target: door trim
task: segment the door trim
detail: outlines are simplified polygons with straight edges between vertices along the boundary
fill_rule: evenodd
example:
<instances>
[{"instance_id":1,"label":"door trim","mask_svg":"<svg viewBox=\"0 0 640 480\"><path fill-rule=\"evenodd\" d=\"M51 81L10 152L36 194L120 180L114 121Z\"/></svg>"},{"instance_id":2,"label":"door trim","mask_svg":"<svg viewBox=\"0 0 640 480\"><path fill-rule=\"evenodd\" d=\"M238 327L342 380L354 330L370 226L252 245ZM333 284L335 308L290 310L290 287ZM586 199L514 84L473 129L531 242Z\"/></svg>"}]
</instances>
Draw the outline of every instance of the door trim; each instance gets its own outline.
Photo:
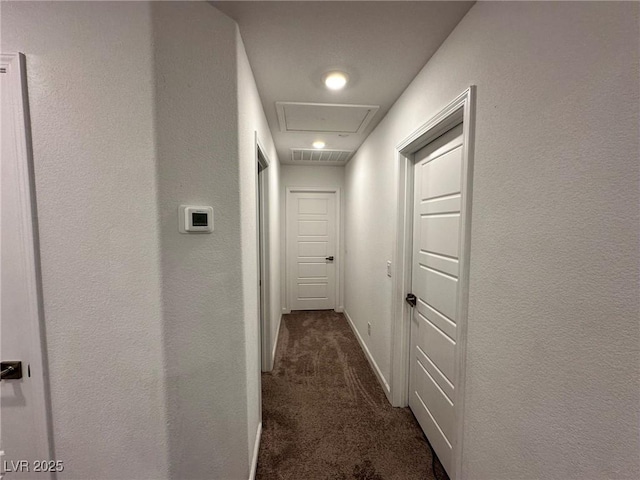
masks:
<instances>
[{"instance_id":1,"label":"door trim","mask_svg":"<svg viewBox=\"0 0 640 480\"><path fill-rule=\"evenodd\" d=\"M33 154L32 145L25 55L21 53L0 54L0 68L6 72L0 75L8 75L11 89L15 91L13 102L13 119L16 136L16 151L18 166L20 203L22 237L26 240L24 255L30 326L32 343L30 350L35 370L31 376L34 383L33 411L37 423L45 428L46 435L39 437L41 443L36 447L39 454L47 453L51 459L55 458L54 449L52 415L45 327L38 226ZM56 478L56 473L43 474L43 479Z\"/></svg>"},{"instance_id":2,"label":"door trim","mask_svg":"<svg viewBox=\"0 0 640 480\"><path fill-rule=\"evenodd\" d=\"M285 282L285 293L286 307L282 308L287 313L291 313L291 294L290 281L291 277L290 272L291 264L289 256L289 252L291 251L290 240L288 233L290 228L290 219L288 215L291 193L335 193L336 197L336 237L335 242L336 246L335 261L335 297L334 310L340 313L343 309L341 303L342 296L340 295L341 289L340 274L342 261L341 222L341 191L340 187L286 187L285 206L285 270L284 274Z\"/></svg>"},{"instance_id":3,"label":"door trim","mask_svg":"<svg viewBox=\"0 0 640 480\"><path fill-rule=\"evenodd\" d=\"M396 146L396 180L398 189L396 239L394 255L395 274L393 279L392 300L392 342L391 397L393 406L404 407L408 405L409 395L409 375L411 310L405 301L406 295L411 292L412 276L413 208L414 154L419 150L456 125L463 122L463 159L461 189L462 204L461 209L460 254L459 260L460 270L458 295L456 304L459 333L455 366L456 381L455 406L456 439L453 446L453 480L460 478L462 454L467 329L471 216L471 189L473 174L473 155L475 131L475 106L476 86L471 86Z\"/></svg>"},{"instance_id":4,"label":"door trim","mask_svg":"<svg viewBox=\"0 0 640 480\"><path fill-rule=\"evenodd\" d=\"M271 371L272 367L270 323L271 316L270 307L270 277L269 244L269 184L268 179L269 171L264 171L269 167L270 162L263 144L260 140L257 131L255 131L256 190L257 212L256 222L257 232L258 276L259 280L258 291L258 316L262 310L262 315L259 319L260 337L260 370L264 372Z\"/></svg>"}]
</instances>

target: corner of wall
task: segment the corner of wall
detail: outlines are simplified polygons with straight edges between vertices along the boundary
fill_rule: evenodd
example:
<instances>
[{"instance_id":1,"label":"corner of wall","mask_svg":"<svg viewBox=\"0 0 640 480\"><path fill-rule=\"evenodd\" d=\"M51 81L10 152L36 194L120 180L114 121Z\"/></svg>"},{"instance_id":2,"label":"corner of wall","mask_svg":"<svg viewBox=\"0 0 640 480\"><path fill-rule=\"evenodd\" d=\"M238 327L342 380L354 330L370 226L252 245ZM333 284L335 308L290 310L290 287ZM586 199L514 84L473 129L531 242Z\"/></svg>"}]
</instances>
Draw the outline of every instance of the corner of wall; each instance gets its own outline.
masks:
<instances>
[{"instance_id":1,"label":"corner of wall","mask_svg":"<svg viewBox=\"0 0 640 480\"><path fill-rule=\"evenodd\" d=\"M244 321L247 304L243 294L241 202L238 138L238 95L235 23L206 2L156 2L151 5L155 70L155 125L160 221L164 346L167 363L167 421L169 433L169 466L171 478L248 478L256 428L251 439L244 433L248 428L246 356L237 354L247 350ZM178 233L176 225L177 206L186 203L214 206L215 231L206 235L187 235Z\"/></svg>"},{"instance_id":2,"label":"corner of wall","mask_svg":"<svg viewBox=\"0 0 640 480\"><path fill-rule=\"evenodd\" d=\"M279 260L279 239L277 229L279 217L275 208L279 200L279 161L261 102L253 73L248 59L239 27L235 23L235 54L237 66L237 95L238 115L237 120L240 184L240 199L243 294L245 307L244 320L247 374L246 378L247 390L247 413L248 417L247 436L250 443L255 437L256 426L260 424L261 404L261 346L259 309L258 270L257 185L257 175L256 136L259 141L270 164L264 171L268 178L267 188L268 206L269 281L269 311L265 313L271 344L275 345L276 339L272 332L280 317Z\"/></svg>"}]
</instances>

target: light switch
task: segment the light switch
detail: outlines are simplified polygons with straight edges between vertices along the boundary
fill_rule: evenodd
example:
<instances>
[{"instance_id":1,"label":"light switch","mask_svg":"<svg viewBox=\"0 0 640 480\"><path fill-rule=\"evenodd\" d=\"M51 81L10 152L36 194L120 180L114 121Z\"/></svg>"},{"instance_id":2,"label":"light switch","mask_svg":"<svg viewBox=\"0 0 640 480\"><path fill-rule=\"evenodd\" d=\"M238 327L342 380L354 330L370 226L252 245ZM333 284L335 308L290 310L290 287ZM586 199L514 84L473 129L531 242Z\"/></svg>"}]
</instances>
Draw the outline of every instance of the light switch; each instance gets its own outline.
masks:
<instances>
[{"instance_id":1,"label":"light switch","mask_svg":"<svg viewBox=\"0 0 640 480\"><path fill-rule=\"evenodd\" d=\"M391 261L387 261L387 276L390 277L392 276L392 263Z\"/></svg>"}]
</instances>

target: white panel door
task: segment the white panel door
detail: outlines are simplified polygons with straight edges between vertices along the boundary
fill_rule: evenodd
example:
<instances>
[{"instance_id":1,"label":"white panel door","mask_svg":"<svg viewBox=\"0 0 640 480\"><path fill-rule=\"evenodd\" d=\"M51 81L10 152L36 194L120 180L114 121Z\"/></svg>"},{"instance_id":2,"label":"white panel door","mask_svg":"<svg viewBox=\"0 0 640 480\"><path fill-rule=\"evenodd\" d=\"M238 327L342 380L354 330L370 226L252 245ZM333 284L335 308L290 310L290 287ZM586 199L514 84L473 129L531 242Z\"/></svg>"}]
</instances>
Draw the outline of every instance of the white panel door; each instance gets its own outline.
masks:
<instances>
[{"instance_id":1,"label":"white panel door","mask_svg":"<svg viewBox=\"0 0 640 480\"><path fill-rule=\"evenodd\" d=\"M337 244L337 204L335 192L290 191L287 197L287 252L288 262L287 283L290 310L313 310L336 309L336 266Z\"/></svg>"},{"instance_id":2,"label":"white panel door","mask_svg":"<svg viewBox=\"0 0 640 480\"><path fill-rule=\"evenodd\" d=\"M462 125L458 125L419 151L415 155L414 202L414 229L412 275L412 290L418 302L413 310L411 328L410 373L410 406L444 467L450 475L452 468L452 448L456 440L454 405L456 385L455 362L458 339L457 312L461 215L461 178L463 155L463 144Z\"/></svg>"},{"instance_id":3,"label":"white panel door","mask_svg":"<svg viewBox=\"0 0 640 480\"><path fill-rule=\"evenodd\" d=\"M50 460L45 397L45 375L43 369L37 279L37 258L35 252L31 185L29 171L23 101L22 78L19 57L2 55L2 68L0 72L1 114L0 217L1 285L0 334L0 358L2 362L21 361L22 379L3 379L0 383L0 450L6 452L0 463L6 470L6 479L33 478L50 479L50 473L35 473L36 461ZM61 470L63 464L44 465L49 470Z\"/></svg>"}]
</instances>

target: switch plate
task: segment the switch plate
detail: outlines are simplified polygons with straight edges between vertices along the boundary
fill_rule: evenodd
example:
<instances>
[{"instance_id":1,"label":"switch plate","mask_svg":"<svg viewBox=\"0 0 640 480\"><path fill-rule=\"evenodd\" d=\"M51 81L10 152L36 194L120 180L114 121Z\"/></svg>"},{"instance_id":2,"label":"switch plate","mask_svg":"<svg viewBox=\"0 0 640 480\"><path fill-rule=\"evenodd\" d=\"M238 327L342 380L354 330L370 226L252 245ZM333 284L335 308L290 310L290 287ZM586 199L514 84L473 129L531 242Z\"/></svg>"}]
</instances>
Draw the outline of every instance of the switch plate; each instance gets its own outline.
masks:
<instances>
[{"instance_id":1,"label":"switch plate","mask_svg":"<svg viewBox=\"0 0 640 480\"><path fill-rule=\"evenodd\" d=\"M387 269L387 276L390 277L392 276L392 263L391 261L387 261L386 267Z\"/></svg>"}]
</instances>

